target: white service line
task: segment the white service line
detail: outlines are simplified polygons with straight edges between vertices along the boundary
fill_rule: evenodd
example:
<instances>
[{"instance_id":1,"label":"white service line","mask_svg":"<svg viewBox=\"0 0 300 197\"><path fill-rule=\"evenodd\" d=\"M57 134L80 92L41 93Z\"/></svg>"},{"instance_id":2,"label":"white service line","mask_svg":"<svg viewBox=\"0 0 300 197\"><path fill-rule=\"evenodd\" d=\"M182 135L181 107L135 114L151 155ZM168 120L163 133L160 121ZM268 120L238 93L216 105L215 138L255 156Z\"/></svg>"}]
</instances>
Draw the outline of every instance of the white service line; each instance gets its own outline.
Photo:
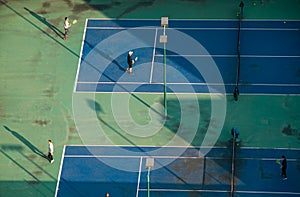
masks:
<instances>
[{"instance_id":1,"label":"white service line","mask_svg":"<svg viewBox=\"0 0 300 197\"><path fill-rule=\"evenodd\" d=\"M222 54L212 54L208 55L194 54L181 54L179 55L167 55L167 57L210 57L220 57L227 58L236 57L239 55L233 55L235 54L230 55ZM300 55L267 55L240 55L240 57L245 58L300 58ZM156 54L155 56L161 57L164 55L162 54Z\"/></svg>"},{"instance_id":2,"label":"white service line","mask_svg":"<svg viewBox=\"0 0 300 197\"><path fill-rule=\"evenodd\" d=\"M162 85L165 83L159 82L151 83L151 84L147 82L76 82L79 84L113 84L132 85L151 85L159 84L157 85ZM229 83L225 84L221 83L185 83L175 82L173 83L171 82L166 84L171 85L185 85L210 86L221 86L226 85L224 86L229 86L236 85L233 83ZM240 81L239 86L265 86L284 87L296 87L300 86L300 84L265 84L253 83L245 84L241 82Z\"/></svg>"},{"instance_id":3,"label":"white service line","mask_svg":"<svg viewBox=\"0 0 300 197\"><path fill-rule=\"evenodd\" d=\"M183 189L150 189L150 191L163 192L209 192L222 193L226 193L230 191L228 190L213 190L197 189L193 190ZM139 189L142 191L147 191L147 189Z\"/></svg>"},{"instance_id":4,"label":"white service line","mask_svg":"<svg viewBox=\"0 0 300 197\"><path fill-rule=\"evenodd\" d=\"M278 194L283 195L295 195L299 196L300 194L299 192L279 192L263 191L248 191L244 190L246 191L241 190L241 191L238 190L233 192L237 193L241 193L256 194L271 194L280 195Z\"/></svg>"},{"instance_id":5,"label":"white service line","mask_svg":"<svg viewBox=\"0 0 300 197\"><path fill-rule=\"evenodd\" d=\"M119 158L126 159L137 159L142 157L144 156L137 156L131 155L133 156L115 155L65 155L64 158L71 158L75 159L86 158L97 158L116 159L121 159ZM208 156L202 157L204 156L174 156L163 155L159 156L150 156L156 159L178 159L176 160L183 159L199 159L214 160L218 160L231 159L231 157L226 157L218 156L220 157L215 156L215 157ZM279 159L277 158L257 158L239 157L235 157L235 160L242 160L261 161L275 161ZM298 159L293 158L291 159L287 159L287 161L292 162L297 162Z\"/></svg>"},{"instance_id":6,"label":"white service line","mask_svg":"<svg viewBox=\"0 0 300 197\"><path fill-rule=\"evenodd\" d=\"M87 27L87 29L92 29L96 30L94 29L98 30L96 29L103 30L130 30L128 29L133 30L152 30L156 29L156 27L148 26L150 27L144 26L146 27L106 27L102 26L104 27Z\"/></svg>"},{"instance_id":7,"label":"white service line","mask_svg":"<svg viewBox=\"0 0 300 197\"><path fill-rule=\"evenodd\" d=\"M208 192L221 193L230 192L227 190L208 190L198 189L193 190L177 189L152 189L149 191L164 192ZM264 194L287 195L300 195L300 193L298 192L280 192L262 191L246 191L240 190L242 191L237 190L233 191L236 193L240 193L257 194ZM139 189L142 191L147 191L147 189Z\"/></svg>"},{"instance_id":8,"label":"white service line","mask_svg":"<svg viewBox=\"0 0 300 197\"><path fill-rule=\"evenodd\" d=\"M127 158L134 159L142 157L139 155L133 156L135 155L130 156L118 155L65 155L65 158ZM204 157L198 156L180 156L182 157L176 156L172 156L164 155L166 156L161 155L163 156L150 156L157 159L161 158L166 159L176 159L174 158L181 159L197 159L202 158ZM208 159L224 159L224 157L220 157L222 156L218 157L205 157ZM274 160L276 160L275 158Z\"/></svg>"},{"instance_id":9,"label":"white service line","mask_svg":"<svg viewBox=\"0 0 300 197\"><path fill-rule=\"evenodd\" d=\"M223 30L232 31L236 31L239 29L236 27L221 27L205 28L201 28L195 27L197 28L191 27L175 27L173 28L168 28L171 30L188 30L205 31L209 30L220 31L225 31ZM108 27L102 26L104 27L86 27L86 29L103 30L123 30L127 29L146 30L150 30L157 29L157 28L149 26L150 27ZM254 27L250 28L240 28L240 30L245 31L299 31L299 29L297 28L257 28Z\"/></svg>"}]
</instances>

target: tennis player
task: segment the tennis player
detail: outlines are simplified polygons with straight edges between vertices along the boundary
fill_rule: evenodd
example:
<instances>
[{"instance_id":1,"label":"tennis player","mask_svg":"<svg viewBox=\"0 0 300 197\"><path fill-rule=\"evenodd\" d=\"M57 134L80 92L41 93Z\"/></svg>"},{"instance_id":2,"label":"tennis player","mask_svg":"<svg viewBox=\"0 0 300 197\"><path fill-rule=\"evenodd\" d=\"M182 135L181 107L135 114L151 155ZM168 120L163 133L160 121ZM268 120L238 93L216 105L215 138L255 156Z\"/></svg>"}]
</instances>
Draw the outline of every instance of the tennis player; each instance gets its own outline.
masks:
<instances>
[{"instance_id":1,"label":"tennis player","mask_svg":"<svg viewBox=\"0 0 300 197\"><path fill-rule=\"evenodd\" d=\"M283 180L286 180L287 178L286 170L287 168L287 161L285 156L283 155L282 154L281 161L281 167L280 165L281 169L281 172L282 170L281 175L283 178Z\"/></svg>"},{"instance_id":2,"label":"tennis player","mask_svg":"<svg viewBox=\"0 0 300 197\"><path fill-rule=\"evenodd\" d=\"M68 35L69 29L72 25L73 24L69 23L69 18L67 17L65 17L64 26L65 31L64 40L66 40L69 35L69 33Z\"/></svg>"},{"instance_id":3,"label":"tennis player","mask_svg":"<svg viewBox=\"0 0 300 197\"><path fill-rule=\"evenodd\" d=\"M234 140L236 140L239 136L240 133L239 132L236 127L233 127L231 130L231 134Z\"/></svg>"},{"instance_id":4,"label":"tennis player","mask_svg":"<svg viewBox=\"0 0 300 197\"><path fill-rule=\"evenodd\" d=\"M128 68L126 70L127 73L129 70L129 74L133 74L132 69L132 65L134 62L134 60L132 58L133 52L131 51L129 51L127 58Z\"/></svg>"}]
</instances>

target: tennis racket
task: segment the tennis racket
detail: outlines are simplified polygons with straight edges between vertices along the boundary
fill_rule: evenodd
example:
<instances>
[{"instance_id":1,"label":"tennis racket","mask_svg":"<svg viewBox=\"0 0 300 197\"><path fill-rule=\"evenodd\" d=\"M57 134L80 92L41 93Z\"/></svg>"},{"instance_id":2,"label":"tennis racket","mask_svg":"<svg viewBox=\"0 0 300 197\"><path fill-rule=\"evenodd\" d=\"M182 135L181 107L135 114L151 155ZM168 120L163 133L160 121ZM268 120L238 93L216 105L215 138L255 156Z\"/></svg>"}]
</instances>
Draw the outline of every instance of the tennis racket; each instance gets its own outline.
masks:
<instances>
[{"instance_id":1,"label":"tennis racket","mask_svg":"<svg viewBox=\"0 0 300 197\"><path fill-rule=\"evenodd\" d=\"M276 162L277 164L281 165L280 159L277 159Z\"/></svg>"}]
</instances>

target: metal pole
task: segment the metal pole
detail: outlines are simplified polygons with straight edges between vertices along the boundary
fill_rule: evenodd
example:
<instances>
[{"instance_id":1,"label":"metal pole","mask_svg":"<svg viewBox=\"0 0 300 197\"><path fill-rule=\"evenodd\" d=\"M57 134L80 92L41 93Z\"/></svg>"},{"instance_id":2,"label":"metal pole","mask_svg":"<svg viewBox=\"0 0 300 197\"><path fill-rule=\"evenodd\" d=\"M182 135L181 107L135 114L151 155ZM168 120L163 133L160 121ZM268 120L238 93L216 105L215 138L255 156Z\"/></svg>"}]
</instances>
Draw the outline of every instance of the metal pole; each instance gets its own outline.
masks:
<instances>
[{"instance_id":1,"label":"metal pole","mask_svg":"<svg viewBox=\"0 0 300 197\"><path fill-rule=\"evenodd\" d=\"M148 197L150 197L150 171L154 166L154 158L150 157L147 157L146 160L146 167L148 170L147 179L147 183Z\"/></svg>"},{"instance_id":2,"label":"metal pole","mask_svg":"<svg viewBox=\"0 0 300 197\"><path fill-rule=\"evenodd\" d=\"M148 193L148 197L150 197L150 172L151 168L149 167L148 169L147 182Z\"/></svg>"},{"instance_id":3,"label":"metal pole","mask_svg":"<svg viewBox=\"0 0 300 197\"><path fill-rule=\"evenodd\" d=\"M166 42L164 42L164 113L166 118L167 116L167 106L166 91L167 91L166 84ZM164 25L164 37L166 34L166 25Z\"/></svg>"}]
</instances>

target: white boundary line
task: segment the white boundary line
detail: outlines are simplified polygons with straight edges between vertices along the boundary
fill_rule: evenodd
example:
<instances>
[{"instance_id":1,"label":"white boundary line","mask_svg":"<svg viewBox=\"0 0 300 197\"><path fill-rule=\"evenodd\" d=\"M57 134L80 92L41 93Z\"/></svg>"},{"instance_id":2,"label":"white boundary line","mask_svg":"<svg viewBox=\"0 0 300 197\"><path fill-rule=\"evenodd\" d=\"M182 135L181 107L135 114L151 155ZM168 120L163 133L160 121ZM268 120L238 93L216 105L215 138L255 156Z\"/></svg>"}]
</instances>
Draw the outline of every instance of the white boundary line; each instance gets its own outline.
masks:
<instances>
[{"instance_id":1,"label":"white boundary line","mask_svg":"<svg viewBox=\"0 0 300 197\"><path fill-rule=\"evenodd\" d=\"M300 22L300 20L292 19L285 20L283 19L243 19L243 21L250 22L271 22L269 21L274 22L285 22L283 21L290 22ZM173 18L175 19L168 19L170 20L177 21L175 20L179 21L183 20L184 21L239 21L239 19L181 19L183 18L179 19ZM126 20L128 19L123 19Z\"/></svg>"},{"instance_id":2,"label":"white boundary line","mask_svg":"<svg viewBox=\"0 0 300 197\"><path fill-rule=\"evenodd\" d=\"M243 31L299 31L299 28L239 28Z\"/></svg>"},{"instance_id":3,"label":"white boundary line","mask_svg":"<svg viewBox=\"0 0 300 197\"><path fill-rule=\"evenodd\" d=\"M213 54L208 55L194 54L183 54L181 55L167 55L167 57L210 57L216 57L231 58L235 58L238 56L236 55L217 54L215 55ZM239 57L248 58L300 58L300 55L298 56L293 55L289 56L275 55L242 55ZM163 54L157 54L155 56L163 57Z\"/></svg>"},{"instance_id":4,"label":"white boundary line","mask_svg":"<svg viewBox=\"0 0 300 197\"><path fill-rule=\"evenodd\" d=\"M129 156L119 155L65 155L64 158L103 158L120 159L118 158L127 159L135 159L143 157L143 156L138 155L134 156L134 155ZM163 156L159 156L155 155L157 156L150 156L156 159L205 159L203 158L210 160L231 160L233 159L229 156L230 157L221 157L223 156L215 157L210 157L204 156L206 157L200 156L166 156L168 155ZM279 159L278 157L276 158L259 158L239 157L235 157L235 160L243 160L262 161L275 161ZM287 159L287 161L292 162L297 162L298 159L291 158L293 159Z\"/></svg>"},{"instance_id":5,"label":"white boundary line","mask_svg":"<svg viewBox=\"0 0 300 197\"><path fill-rule=\"evenodd\" d=\"M94 155L65 155L65 158L123 158L128 159L126 158L134 159L139 158L144 156L137 155L135 156L133 155L129 156L125 155L96 155L92 154ZM157 156L158 155L154 156L150 156L157 159L172 159L176 158L181 159L198 159L205 158L202 156L170 156L166 155L162 156ZM231 157L223 157L219 156L221 157L204 157L207 159L220 159L218 160L227 159L231 159ZM277 158L272 159L275 160L279 158ZM143 153L142 151L141 153Z\"/></svg>"},{"instance_id":6,"label":"white boundary line","mask_svg":"<svg viewBox=\"0 0 300 197\"><path fill-rule=\"evenodd\" d=\"M73 92L77 92L76 91L77 84L79 73L81 63L83 48L85 39L86 31L87 28L86 28L88 20L87 18L85 22L83 37L82 38L81 49L78 62L78 66L76 75L75 80L73 91Z\"/></svg>"},{"instance_id":7,"label":"white boundary line","mask_svg":"<svg viewBox=\"0 0 300 197\"><path fill-rule=\"evenodd\" d=\"M231 192L227 190L201 190L203 189L196 190L198 189L193 190L175 189L150 189L150 191L163 192L213 192L215 193L218 192L220 193ZM241 193L258 194L273 194L290 195L299 195L300 193L296 192L280 192L262 191L253 191L239 190L235 190L234 193ZM142 191L147 191L147 189L139 189Z\"/></svg>"},{"instance_id":8,"label":"white boundary line","mask_svg":"<svg viewBox=\"0 0 300 197\"><path fill-rule=\"evenodd\" d=\"M171 147L178 148L214 148L214 146L161 146L145 145L134 146L130 145L114 145L116 144L108 145L84 145L72 144L74 145L70 144L72 145L68 145L66 146L71 146L78 147L76 146L87 147L99 147L97 146L102 147L140 147L147 148L145 147L154 148L162 148L160 147L167 148ZM226 148L226 146L221 146L223 147L217 147L220 148Z\"/></svg>"},{"instance_id":9,"label":"white boundary line","mask_svg":"<svg viewBox=\"0 0 300 197\"><path fill-rule=\"evenodd\" d=\"M300 192L279 192L263 191L253 191L241 190L237 190L233 192L238 193L242 193L257 194L275 194L290 195L300 195Z\"/></svg>"},{"instance_id":10,"label":"white boundary line","mask_svg":"<svg viewBox=\"0 0 300 197\"><path fill-rule=\"evenodd\" d=\"M293 150L300 151L300 148L277 148L263 147L241 147L238 149L250 149L251 151L251 149L255 150L256 149L261 149L259 150L264 149L281 150Z\"/></svg>"},{"instance_id":11,"label":"white boundary line","mask_svg":"<svg viewBox=\"0 0 300 197\"><path fill-rule=\"evenodd\" d=\"M61 176L62 168L64 160L65 154L66 145L64 145L61 159L60 167L58 176L57 181L55 195L55 197L57 197L58 192L59 188L59 185Z\"/></svg>"},{"instance_id":12,"label":"white boundary line","mask_svg":"<svg viewBox=\"0 0 300 197\"><path fill-rule=\"evenodd\" d=\"M168 20L179 21L239 21L239 19L226 19L222 18L218 19L193 19L173 18ZM162 19L154 18L141 19L125 18L120 18L122 19L114 18L110 18L106 17L104 18L87 18L90 20L113 20L117 21L128 20L137 20L141 21L144 20L146 21L151 20L155 21L159 21ZM280 19L243 19L243 21L255 21L270 22L268 21L277 22L285 22L283 21L290 22L300 22L300 20L292 19L286 19L288 20Z\"/></svg>"},{"instance_id":13,"label":"white boundary line","mask_svg":"<svg viewBox=\"0 0 300 197\"><path fill-rule=\"evenodd\" d=\"M139 158L142 156L138 155L136 156L134 155L85 155L63 155L67 158L69 157L72 158ZM300 148L278 148L258 147L241 147L238 149L250 150L254 150L258 149L263 150L281 150L300 151ZM204 157L194 156L179 156L161 155L153 156L153 157L158 158L168 158L191 159L195 159L204 158ZM170 146L162 148L176 148L197 149L201 150L201 148L220 149L228 150L228 147L200 147L202 146L195 147L191 146L187 147L181 146ZM69 145L71 148L71 146L76 147L129 147L136 148L136 147L128 145L129 146L120 146L116 145L112 146L108 145L90 145L86 146L80 145ZM275 161L279 158L261 158L255 157L257 158L242 157L238 157L235 159L246 160L262 160L271 161ZM211 157L205 157L206 159L229 159L231 158L219 157L213 157L209 156ZM146 147L153 148L157 148L157 146L139 146L137 147L148 148ZM296 159L291 158L287 160L291 161L297 161L297 159Z\"/></svg>"},{"instance_id":14,"label":"white boundary line","mask_svg":"<svg viewBox=\"0 0 300 197\"><path fill-rule=\"evenodd\" d=\"M268 161L275 161L281 158L254 158L240 157L235 157L235 160L253 160ZM287 159L287 161L291 162L295 162L299 159Z\"/></svg>"},{"instance_id":15,"label":"white boundary line","mask_svg":"<svg viewBox=\"0 0 300 197\"><path fill-rule=\"evenodd\" d=\"M153 95L162 94L162 92L110 92L100 92L82 91L78 91L74 93L83 94L92 94L90 93L99 94L136 94L134 95L142 94L146 94ZM182 95L180 94L189 95L208 95L213 96L211 95L220 96L224 95L227 96L232 96L232 93L228 92L229 93L220 94L222 93L205 93L199 92L195 93L187 92L179 92L173 93L167 92L168 95ZM300 94L292 94L288 93L282 94L277 93L275 94L257 93L240 93L240 95L249 96L288 96L300 96Z\"/></svg>"},{"instance_id":16,"label":"white boundary line","mask_svg":"<svg viewBox=\"0 0 300 197\"><path fill-rule=\"evenodd\" d=\"M139 169L138 180L137 184L136 197L138 197L139 188L140 184L140 180L142 168L142 163L143 157L140 157L140 164Z\"/></svg>"},{"instance_id":17,"label":"white boundary line","mask_svg":"<svg viewBox=\"0 0 300 197\"><path fill-rule=\"evenodd\" d=\"M78 84L115 84L134 85L155 85L155 84L159 85L163 85L163 83L161 82L150 83L146 82L78 82ZM172 82L170 83L166 83L169 85L189 85L208 86L221 86L219 85L231 86L235 84L231 83L227 84L217 83L182 83L178 82L172 83ZM296 86L296 87L300 86L300 84L257 84L253 83L245 84L241 83L238 85L243 86L272 86L279 87L284 86L282 87Z\"/></svg>"},{"instance_id":18,"label":"white boundary line","mask_svg":"<svg viewBox=\"0 0 300 197\"><path fill-rule=\"evenodd\" d=\"M103 30L126 30L124 29L128 30L126 29L141 30L153 30L158 28L159 27L155 27L149 26L150 27L145 26L139 27L112 27L106 26L108 27L103 26L101 27L87 27L87 29L94 29L98 30L96 29Z\"/></svg>"},{"instance_id":19,"label":"white boundary line","mask_svg":"<svg viewBox=\"0 0 300 197\"><path fill-rule=\"evenodd\" d=\"M209 30L219 30L223 31L226 30L235 31L239 29L236 27L213 27L209 28L193 27L175 27L173 28L169 28L170 30L174 29L175 30L200 30L204 31ZM240 30L245 31L299 31L299 28L268 28L264 27L260 28L254 27L252 28L248 27L250 28L244 27L246 28L240 28ZM130 27L112 27L106 26L108 27L103 26L101 27L86 27L86 29L103 30L118 30L131 29ZM150 27L144 26L146 27L133 27L132 29L137 30L152 30L157 29L157 28L149 26Z\"/></svg>"},{"instance_id":20,"label":"white boundary line","mask_svg":"<svg viewBox=\"0 0 300 197\"><path fill-rule=\"evenodd\" d=\"M157 38L158 28L156 28L155 35L154 44L153 49L153 53L151 65L150 78L149 83L150 81L150 85L152 82L153 72L154 66L155 54L156 50L156 46Z\"/></svg>"},{"instance_id":21,"label":"white boundary line","mask_svg":"<svg viewBox=\"0 0 300 197\"><path fill-rule=\"evenodd\" d=\"M149 147L150 148L185 148L192 149L203 148L207 148L212 149L210 148L221 149L228 149L228 147L226 146L214 147L216 146L162 146L144 145L135 146L129 145L114 145L116 144L110 145L84 145L70 144L72 145L67 145L65 146L74 147L79 147L77 146L84 147L127 147L138 148L140 147L145 148ZM293 150L300 151L300 148L282 148L264 147L239 147L239 149L250 149L248 150L255 149L262 149L279 150Z\"/></svg>"},{"instance_id":22,"label":"white boundary line","mask_svg":"<svg viewBox=\"0 0 300 197\"><path fill-rule=\"evenodd\" d=\"M166 192L205 192L224 193L231 192L228 190L212 190L198 189L200 190L196 189L194 190L182 189L150 189L150 191L159 192L165 191ZM139 189L142 191L147 191L147 189Z\"/></svg>"},{"instance_id":23,"label":"white boundary line","mask_svg":"<svg viewBox=\"0 0 300 197\"><path fill-rule=\"evenodd\" d=\"M151 20L149 21L159 21L162 19L156 19L158 18L154 19L149 19L151 18L145 19L139 19L125 18L117 19L119 18L112 18L107 17L103 18L87 18L90 20L108 20L112 21L111 20L120 21L129 20L140 21L144 20L147 21Z\"/></svg>"}]
</instances>

